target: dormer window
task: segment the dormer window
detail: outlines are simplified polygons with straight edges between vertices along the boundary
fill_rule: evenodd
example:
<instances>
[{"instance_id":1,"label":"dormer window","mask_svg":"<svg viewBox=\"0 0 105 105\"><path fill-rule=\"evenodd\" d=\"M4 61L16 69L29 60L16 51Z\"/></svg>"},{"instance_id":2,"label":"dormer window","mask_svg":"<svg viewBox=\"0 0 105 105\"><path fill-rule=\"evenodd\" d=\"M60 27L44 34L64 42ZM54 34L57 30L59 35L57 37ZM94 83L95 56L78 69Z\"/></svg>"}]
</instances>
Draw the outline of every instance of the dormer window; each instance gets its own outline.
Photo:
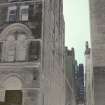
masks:
<instances>
[{"instance_id":1,"label":"dormer window","mask_svg":"<svg viewBox=\"0 0 105 105\"><path fill-rule=\"evenodd\" d=\"M17 7L15 6L10 6L12 7L8 7L8 13L7 20L8 22L12 22L16 21L17 9Z\"/></svg>"},{"instance_id":2,"label":"dormer window","mask_svg":"<svg viewBox=\"0 0 105 105\"><path fill-rule=\"evenodd\" d=\"M29 15L29 6L21 6L20 9L20 20L23 21L28 21Z\"/></svg>"}]
</instances>

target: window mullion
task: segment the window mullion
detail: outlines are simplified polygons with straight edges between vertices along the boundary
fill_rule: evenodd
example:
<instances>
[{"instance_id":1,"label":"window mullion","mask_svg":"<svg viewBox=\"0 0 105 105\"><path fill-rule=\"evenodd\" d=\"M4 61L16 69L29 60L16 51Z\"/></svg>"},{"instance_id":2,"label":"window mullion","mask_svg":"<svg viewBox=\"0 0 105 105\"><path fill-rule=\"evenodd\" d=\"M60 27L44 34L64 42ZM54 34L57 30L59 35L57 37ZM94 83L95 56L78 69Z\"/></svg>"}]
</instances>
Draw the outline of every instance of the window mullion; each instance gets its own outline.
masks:
<instances>
[{"instance_id":1,"label":"window mullion","mask_svg":"<svg viewBox=\"0 0 105 105\"><path fill-rule=\"evenodd\" d=\"M17 59L17 54L18 56L17 52L18 54L18 48L17 50L18 46L18 41L19 40L15 39L15 58L14 56L15 60L16 63Z\"/></svg>"}]
</instances>

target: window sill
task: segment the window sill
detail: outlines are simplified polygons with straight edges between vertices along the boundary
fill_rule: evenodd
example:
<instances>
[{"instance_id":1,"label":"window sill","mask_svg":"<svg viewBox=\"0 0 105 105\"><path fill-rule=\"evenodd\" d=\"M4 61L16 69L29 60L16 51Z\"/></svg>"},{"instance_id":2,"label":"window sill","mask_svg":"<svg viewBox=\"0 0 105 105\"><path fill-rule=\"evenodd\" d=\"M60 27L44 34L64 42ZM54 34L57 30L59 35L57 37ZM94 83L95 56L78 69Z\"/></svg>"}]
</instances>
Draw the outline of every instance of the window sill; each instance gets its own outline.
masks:
<instances>
[{"instance_id":1,"label":"window sill","mask_svg":"<svg viewBox=\"0 0 105 105\"><path fill-rule=\"evenodd\" d=\"M35 61L33 62L4 62L6 63L1 62L0 64L0 68L39 68L40 66L40 61Z\"/></svg>"}]
</instances>

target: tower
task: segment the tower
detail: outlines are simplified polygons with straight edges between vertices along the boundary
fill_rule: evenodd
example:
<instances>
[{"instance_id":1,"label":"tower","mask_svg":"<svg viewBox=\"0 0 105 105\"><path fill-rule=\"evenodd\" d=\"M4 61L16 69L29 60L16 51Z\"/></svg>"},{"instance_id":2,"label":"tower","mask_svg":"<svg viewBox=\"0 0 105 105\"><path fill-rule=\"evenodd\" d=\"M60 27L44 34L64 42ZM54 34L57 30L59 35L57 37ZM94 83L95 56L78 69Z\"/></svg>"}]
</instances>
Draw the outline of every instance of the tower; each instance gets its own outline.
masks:
<instances>
[{"instance_id":1,"label":"tower","mask_svg":"<svg viewBox=\"0 0 105 105\"><path fill-rule=\"evenodd\" d=\"M105 1L103 0L90 0L90 11L91 27L91 34L92 50L92 55L93 71L93 81L94 97L94 104L97 105L104 105L105 103L105 99L104 101L105 95L105 17L104 19L105 13L105 7L104 9L105 5Z\"/></svg>"},{"instance_id":2,"label":"tower","mask_svg":"<svg viewBox=\"0 0 105 105\"><path fill-rule=\"evenodd\" d=\"M84 82L85 80L84 84L85 82L85 104L88 105L94 105L94 91L93 84L94 80L93 82L94 79L93 72L92 60L92 56L91 49L88 44L88 42L86 42L85 49L85 77Z\"/></svg>"},{"instance_id":3,"label":"tower","mask_svg":"<svg viewBox=\"0 0 105 105\"><path fill-rule=\"evenodd\" d=\"M66 96L66 101L65 105L76 105L76 89L75 86L76 88L75 84L76 86L75 76L76 68L77 66L75 58L75 52L73 47L70 51L66 46L65 48L65 78L66 76L65 82Z\"/></svg>"},{"instance_id":4,"label":"tower","mask_svg":"<svg viewBox=\"0 0 105 105\"><path fill-rule=\"evenodd\" d=\"M63 63L64 55L63 56L64 48L64 31L63 8L63 4L62 0L0 0L0 104L2 105L4 104L9 105L13 104L17 105L64 105L65 101L65 87Z\"/></svg>"}]
</instances>

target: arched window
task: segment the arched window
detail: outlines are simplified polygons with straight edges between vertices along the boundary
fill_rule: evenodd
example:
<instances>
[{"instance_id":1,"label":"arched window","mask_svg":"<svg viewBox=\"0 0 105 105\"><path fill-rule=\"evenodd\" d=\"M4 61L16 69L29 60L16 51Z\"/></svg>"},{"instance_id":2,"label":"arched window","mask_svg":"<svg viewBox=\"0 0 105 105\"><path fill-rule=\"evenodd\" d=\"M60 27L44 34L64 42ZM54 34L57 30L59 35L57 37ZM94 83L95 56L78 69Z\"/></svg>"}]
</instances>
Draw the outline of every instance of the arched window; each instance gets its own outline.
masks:
<instances>
[{"instance_id":1,"label":"arched window","mask_svg":"<svg viewBox=\"0 0 105 105\"><path fill-rule=\"evenodd\" d=\"M9 35L7 38L6 43L6 53L5 51L6 55L5 54L6 58L5 60L8 61L14 61L15 59L15 39L13 35Z\"/></svg>"},{"instance_id":2,"label":"arched window","mask_svg":"<svg viewBox=\"0 0 105 105\"><path fill-rule=\"evenodd\" d=\"M6 103L12 105L22 105L22 97L23 99L22 92L22 81L18 78L14 76L9 77L6 81L5 80L3 85L4 87L5 93L4 98Z\"/></svg>"},{"instance_id":3,"label":"arched window","mask_svg":"<svg viewBox=\"0 0 105 105\"><path fill-rule=\"evenodd\" d=\"M33 37L32 34L31 30L26 26L26 25L18 23L15 23L5 28L1 34L2 37L1 40L2 38L1 42L1 47L3 46L3 48L1 49L0 47L0 51L2 52L0 56L2 56L1 58L1 62L10 62L25 61L23 62L28 61L29 57L28 53L29 54L30 54L29 51L29 46L30 46L30 42L34 41L36 42L36 39L35 41ZM31 49L31 56L32 55L30 58L32 59L32 56L34 57L34 59L37 59L36 56L34 56L35 54L33 53L37 51L34 51L32 51L33 50ZM36 43L35 45L32 44L31 43L32 47L31 46L30 48L34 48L33 49L34 50L35 50L35 47L38 47ZM38 51L39 53L39 48ZM2 46L2 42L3 44Z\"/></svg>"},{"instance_id":4,"label":"arched window","mask_svg":"<svg viewBox=\"0 0 105 105\"><path fill-rule=\"evenodd\" d=\"M25 61L26 57L26 49L27 45L26 36L22 34L20 35L18 35L16 42L16 60L19 61Z\"/></svg>"},{"instance_id":5,"label":"arched window","mask_svg":"<svg viewBox=\"0 0 105 105\"><path fill-rule=\"evenodd\" d=\"M27 45L26 36L22 34L18 34L20 35L15 36L17 35L9 35L7 38L6 43L5 47L6 45L5 50L5 61L9 62L18 61L25 61L26 59L26 51Z\"/></svg>"},{"instance_id":6,"label":"arched window","mask_svg":"<svg viewBox=\"0 0 105 105\"><path fill-rule=\"evenodd\" d=\"M4 85L4 89L7 90L21 90L22 88L22 83L20 79L14 76L11 77L9 77L5 82L4 80L4 84L2 85Z\"/></svg>"}]
</instances>

